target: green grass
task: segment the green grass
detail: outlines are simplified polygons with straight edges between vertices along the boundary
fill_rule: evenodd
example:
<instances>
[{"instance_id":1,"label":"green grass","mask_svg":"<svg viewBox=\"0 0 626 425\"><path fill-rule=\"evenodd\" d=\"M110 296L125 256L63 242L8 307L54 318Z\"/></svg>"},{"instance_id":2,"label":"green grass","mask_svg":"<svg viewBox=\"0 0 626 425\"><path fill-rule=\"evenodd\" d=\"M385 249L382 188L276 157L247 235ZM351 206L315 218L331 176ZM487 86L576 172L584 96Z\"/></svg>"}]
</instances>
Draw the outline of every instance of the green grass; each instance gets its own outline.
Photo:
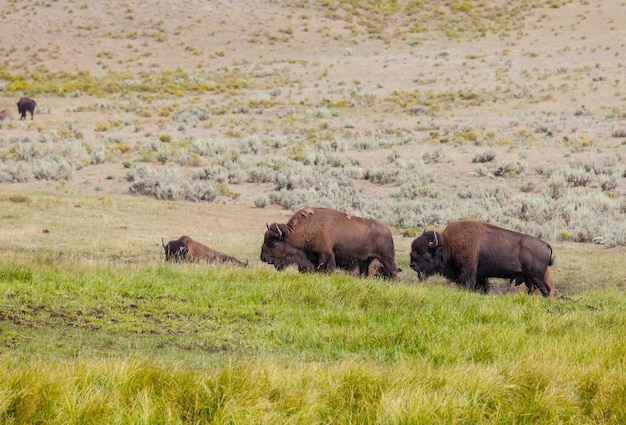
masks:
<instances>
[{"instance_id":1,"label":"green grass","mask_svg":"<svg viewBox=\"0 0 626 425\"><path fill-rule=\"evenodd\" d=\"M622 423L626 418L626 344L626 298L621 290L583 291L574 298L548 299L525 296L484 296L437 283L415 284L353 278L345 275L297 274L293 269L278 273L265 264L244 269L152 263L145 265L59 261L47 256L20 258L5 252L0 263L0 423L499 423Z\"/></svg>"}]
</instances>

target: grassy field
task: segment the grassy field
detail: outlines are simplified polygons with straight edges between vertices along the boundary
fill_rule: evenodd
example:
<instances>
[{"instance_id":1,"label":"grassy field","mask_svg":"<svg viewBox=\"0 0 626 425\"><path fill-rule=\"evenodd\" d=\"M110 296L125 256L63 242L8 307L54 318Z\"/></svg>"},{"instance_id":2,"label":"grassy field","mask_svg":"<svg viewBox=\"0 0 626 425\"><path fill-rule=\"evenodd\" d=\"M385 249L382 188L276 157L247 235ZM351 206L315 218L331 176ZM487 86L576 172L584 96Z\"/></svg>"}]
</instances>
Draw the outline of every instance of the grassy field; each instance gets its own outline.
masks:
<instances>
[{"instance_id":1,"label":"grassy field","mask_svg":"<svg viewBox=\"0 0 626 425\"><path fill-rule=\"evenodd\" d=\"M354 278L343 275L298 274L294 271L278 272L262 266L245 269L162 264L142 265L86 264L43 257L26 260L5 255L0 262L1 324L0 417L4 423L339 423L622 423L625 419L625 302L621 292L588 290L575 296L547 299L523 295L483 296L438 283L420 285Z\"/></svg>"},{"instance_id":2,"label":"grassy field","mask_svg":"<svg viewBox=\"0 0 626 425\"><path fill-rule=\"evenodd\" d=\"M172 203L126 196L110 199L93 196L52 196L34 191L29 196L14 194L2 196L4 245L0 251L0 417L4 423L326 423L621 423L625 418L625 301L624 249L571 243L554 244L557 261L553 269L559 296L555 300L522 295L475 295L436 278L421 284L408 266L411 237L396 237L398 261L404 270L396 281L360 279L340 273L299 275L294 269L278 272L258 260L265 221L281 221L290 213L281 209ZM184 226L195 229L201 240L251 263L248 269L215 266L165 264L159 236L172 237Z\"/></svg>"},{"instance_id":3,"label":"grassy field","mask_svg":"<svg viewBox=\"0 0 626 425\"><path fill-rule=\"evenodd\" d=\"M619 23L626 10L622 0L486 1L368 1L204 0L73 2L12 0L0 14L0 110L7 108L17 117L16 99L27 94L38 101L34 119L0 121L0 422L10 424L160 423L367 424L476 423L495 424L620 424L626 422L626 296L626 98L623 89L625 27ZM471 294L439 278L420 283L409 265L410 244L417 234L462 218L481 220L543 238L554 247L556 299L520 295L504 281L494 280L490 295ZM392 229L400 272L397 281L360 279L340 273L298 275L293 268L280 273L258 260L266 223L286 222L296 208L321 204L382 221ZM185 235L249 263L247 269L164 263L161 243Z\"/></svg>"}]
</instances>

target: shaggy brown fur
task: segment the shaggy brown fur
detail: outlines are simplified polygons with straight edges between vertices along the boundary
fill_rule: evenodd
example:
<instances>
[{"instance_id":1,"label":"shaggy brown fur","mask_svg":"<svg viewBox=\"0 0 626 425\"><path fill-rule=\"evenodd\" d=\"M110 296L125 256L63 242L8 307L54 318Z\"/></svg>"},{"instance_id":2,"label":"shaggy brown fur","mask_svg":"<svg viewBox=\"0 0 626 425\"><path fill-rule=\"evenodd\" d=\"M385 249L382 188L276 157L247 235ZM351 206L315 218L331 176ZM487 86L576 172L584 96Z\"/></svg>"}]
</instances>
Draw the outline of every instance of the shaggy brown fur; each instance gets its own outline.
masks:
<instances>
[{"instance_id":1,"label":"shaggy brown fur","mask_svg":"<svg viewBox=\"0 0 626 425\"><path fill-rule=\"evenodd\" d=\"M449 223L444 232L427 231L413 241L411 255L411 268L416 271L421 280L433 274L440 274L457 283L466 286L469 290L488 291L488 277L516 279L526 284L529 292L539 289L544 296L554 295L553 284L546 280L551 277L546 268L552 264L552 250L549 244L534 237L483 223L472 221L459 221Z\"/></svg>"},{"instance_id":2,"label":"shaggy brown fur","mask_svg":"<svg viewBox=\"0 0 626 425\"><path fill-rule=\"evenodd\" d=\"M176 252L185 252L180 256L179 260L189 262L200 262L204 261L209 263L222 264L230 264L240 266L247 266L247 262L243 262L227 254L212 249L188 236L181 236L178 240L169 242L166 246L180 246L181 244L187 249L180 250L176 250ZM167 258L167 248L166 250L166 260Z\"/></svg>"},{"instance_id":3,"label":"shaggy brown fur","mask_svg":"<svg viewBox=\"0 0 626 425\"><path fill-rule=\"evenodd\" d=\"M274 265L279 270L291 264L296 264L301 272L314 270L331 271L337 267L353 272L358 270L361 275L381 275L386 277L395 278L399 270L395 262L394 240L388 227L377 221L353 216L344 212L322 207L312 207L297 211L286 224L273 223L267 227L261 252L260 260Z\"/></svg>"}]
</instances>

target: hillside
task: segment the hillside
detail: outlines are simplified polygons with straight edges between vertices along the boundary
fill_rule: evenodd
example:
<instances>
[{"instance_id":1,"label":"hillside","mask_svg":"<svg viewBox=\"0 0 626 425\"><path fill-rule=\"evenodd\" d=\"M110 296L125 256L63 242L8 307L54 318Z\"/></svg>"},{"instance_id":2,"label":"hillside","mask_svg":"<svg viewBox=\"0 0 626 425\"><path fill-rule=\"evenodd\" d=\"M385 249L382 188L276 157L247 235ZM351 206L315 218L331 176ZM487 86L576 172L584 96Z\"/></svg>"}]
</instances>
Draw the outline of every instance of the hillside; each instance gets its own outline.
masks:
<instances>
[{"instance_id":1,"label":"hillside","mask_svg":"<svg viewBox=\"0 0 626 425\"><path fill-rule=\"evenodd\" d=\"M39 106L34 121L6 123L0 131L0 152L5 162L1 184L11 191L30 192L41 180L35 170L22 176L8 164L51 153L63 155L71 172L45 171L43 180L62 181L64 191L119 197L133 191L129 179L154 178L163 186L182 186L182 181L203 172L216 182L220 201L251 206L271 202L292 210L302 203L324 203L378 218L401 230L443 225L450 219L465 217L488 220L546 238L589 242L594 239L618 245L626 241L625 122L622 49L626 31L615 18L624 14L625 4L614 0L597 4L586 1L516 2L391 2L181 1L105 2L11 1L0 18L3 31L0 50L4 58L0 83L0 108L15 108L15 100L24 93L36 98ZM143 193L172 200L203 198L197 193L170 193ZM317 194L290 191L315 186L317 175ZM554 211L573 208L558 218ZM348 188L339 196L335 186ZM284 183L280 171L292 179ZM304 164L300 171L291 161Z\"/></svg>"}]
</instances>

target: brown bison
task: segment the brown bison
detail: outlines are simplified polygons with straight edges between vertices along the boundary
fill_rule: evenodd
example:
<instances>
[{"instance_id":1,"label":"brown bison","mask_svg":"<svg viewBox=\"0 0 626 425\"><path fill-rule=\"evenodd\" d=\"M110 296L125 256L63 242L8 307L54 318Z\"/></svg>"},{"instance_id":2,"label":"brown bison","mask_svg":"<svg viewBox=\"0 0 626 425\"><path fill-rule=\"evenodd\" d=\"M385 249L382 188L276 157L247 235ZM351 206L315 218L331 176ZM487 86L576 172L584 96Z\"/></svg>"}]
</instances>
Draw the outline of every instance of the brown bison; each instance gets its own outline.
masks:
<instances>
[{"instance_id":1,"label":"brown bison","mask_svg":"<svg viewBox=\"0 0 626 425\"><path fill-rule=\"evenodd\" d=\"M32 121L34 118L34 111L37 104L33 99L26 97L21 97L17 103L18 111L20 115L20 120L26 119L27 112L30 112Z\"/></svg>"},{"instance_id":2,"label":"brown bison","mask_svg":"<svg viewBox=\"0 0 626 425\"><path fill-rule=\"evenodd\" d=\"M395 278L400 270L395 263L394 243L390 229L379 221L357 217L347 213L324 207L312 207L297 211L286 224L274 223L268 226L265 234L260 257L261 261L274 265L279 270L292 264L297 265L301 272L317 270L331 272L337 267L351 272L369 276L379 275L388 278Z\"/></svg>"},{"instance_id":3,"label":"brown bison","mask_svg":"<svg viewBox=\"0 0 626 425\"><path fill-rule=\"evenodd\" d=\"M13 119L13 116L10 110L8 109L2 109L4 110L0 111L0 121L11 120Z\"/></svg>"},{"instance_id":4,"label":"brown bison","mask_svg":"<svg viewBox=\"0 0 626 425\"><path fill-rule=\"evenodd\" d=\"M166 261L185 262L196 262L205 261L209 263L222 264L230 264L240 266L247 266L247 262L243 262L231 256L212 249L205 245L187 236L181 236L179 239L171 241L166 245L162 239L162 245L164 249Z\"/></svg>"},{"instance_id":5,"label":"brown bison","mask_svg":"<svg viewBox=\"0 0 626 425\"><path fill-rule=\"evenodd\" d=\"M546 278L552 278L547 269L553 262L551 245L537 238L484 223L472 221L457 221L448 224L443 232L427 231L413 241L410 257L410 267L417 272L420 280L434 274L439 274L471 290L488 292L488 278L493 277L513 279L522 278L530 293L536 288L540 290L543 296L550 296L552 289Z\"/></svg>"}]
</instances>

